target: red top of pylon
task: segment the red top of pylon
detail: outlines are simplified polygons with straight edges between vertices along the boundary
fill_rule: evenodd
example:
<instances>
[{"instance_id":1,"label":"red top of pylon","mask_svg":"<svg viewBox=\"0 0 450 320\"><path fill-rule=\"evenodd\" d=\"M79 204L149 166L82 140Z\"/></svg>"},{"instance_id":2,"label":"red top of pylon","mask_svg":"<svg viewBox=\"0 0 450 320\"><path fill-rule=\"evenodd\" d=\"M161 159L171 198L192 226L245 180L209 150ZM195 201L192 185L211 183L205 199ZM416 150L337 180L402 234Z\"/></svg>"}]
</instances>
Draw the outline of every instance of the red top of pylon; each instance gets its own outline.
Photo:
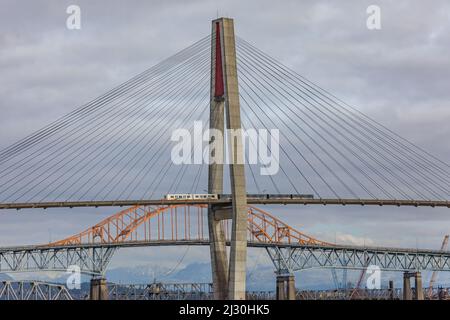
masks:
<instances>
[{"instance_id":1,"label":"red top of pylon","mask_svg":"<svg viewBox=\"0 0 450 320\"><path fill-rule=\"evenodd\" d=\"M222 51L221 47L220 28L220 23L216 21L216 36L215 59L215 89L214 94L215 98L219 98L223 96L224 94L223 69L222 71Z\"/></svg>"}]
</instances>

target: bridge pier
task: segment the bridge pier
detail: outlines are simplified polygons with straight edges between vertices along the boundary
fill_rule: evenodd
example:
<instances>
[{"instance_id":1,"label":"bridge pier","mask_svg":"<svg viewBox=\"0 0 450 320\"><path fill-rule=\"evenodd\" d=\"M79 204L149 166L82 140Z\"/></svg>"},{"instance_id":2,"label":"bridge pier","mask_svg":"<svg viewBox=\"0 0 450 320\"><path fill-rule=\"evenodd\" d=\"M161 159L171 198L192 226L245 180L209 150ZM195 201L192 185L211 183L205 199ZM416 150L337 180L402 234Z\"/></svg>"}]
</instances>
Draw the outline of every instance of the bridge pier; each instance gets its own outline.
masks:
<instances>
[{"instance_id":1,"label":"bridge pier","mask_svg":"<svg viewBox=\"0 0 450 320\"><path fill-rule=\"evenodd\" d=\"M105 278L101 277L102 278L92 278L90 282L90 300L107 300L109 299L107 283Z\"/></svg>"},{"instance_id":2,"label":"bridge pier","mask_svg":"<svg viewBox=\"0 0 450 320\"><path fill-rule=\"evenodd\" d=\"M408 272L404 272L403 279L403 300L412 300L412 293L410 279L410 273Z\"/></svg>"},{"instance_id":3,"label":"bridge pier","mask_svg":"<svg viewBox=\"0 0 450 320\"><path fill-rule=\"evenodd\" d=\"M211 266L212 270L213 290L214 299L219 300L227 299L228 283L228 265L225 234L223 229L223 225L221 220L216 219L215 215L216 211L214 206L210 206L208 213L208 224L210 244Z\"/></svg>"},{"instance_id":4,"label":"bridge pier","mask_svg":"<svg viewBox=\"0 0 450 320\"><path fill-rule=\"evenodd\" d=\"M422 279L421 274L420 272L416 272L414 277L415 279L415 300L424 300L423 288L422 283Z\"/></svg>"},{"instance_id":5,"label":"bridge pier","mask_svg":"<svg viewBox=\"0 0 450 320\"><path fill-rule=\"evenodd\" d=\"M414 277L415 281L415 290L414 299L417 300L424 300L421 272L416 271L418 272L404 272L403 285L403 300L413 300L412 292L411 287L411 283L410 278Z\"/></svg>"},{"instance_id":6,"label":"bridge pier","mask_svg":"<svg viewBox=\"0 0 450 320\"><path fill-rule=\"evenodd\" d=\"M287 275L277 275L276 280L276 299L279 300L295 300L296 298L295 281L295 277L292 273Z\"/></svg>"}]
</instances>

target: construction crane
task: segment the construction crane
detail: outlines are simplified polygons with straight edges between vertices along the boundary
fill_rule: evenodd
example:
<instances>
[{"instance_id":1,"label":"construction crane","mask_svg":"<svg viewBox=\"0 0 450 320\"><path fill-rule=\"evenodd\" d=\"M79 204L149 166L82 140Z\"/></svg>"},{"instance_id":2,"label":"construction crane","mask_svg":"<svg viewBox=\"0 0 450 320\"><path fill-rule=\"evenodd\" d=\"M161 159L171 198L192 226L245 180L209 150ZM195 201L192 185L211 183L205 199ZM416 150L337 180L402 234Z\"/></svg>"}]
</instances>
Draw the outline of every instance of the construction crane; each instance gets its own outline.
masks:
<instances>
[{"instance_id":1,"label":"construction crane","mask_svg":"<svg viewBox=\"0 0 450 320\"><path fill-rule=\"evenodd\" d=\"M364 267L362 270L357 283L355 287L350 294L349 299L351 300L355 298L359 293L360 288L365 275L370 261L368 256L366 259L366 261Z\"/></svg>"},{"instance_id":2,"label":"construction crane","mask_svg":"<svg viewBox=\"0 0 450 320\"><path fill-rule=\"evenodd\" d=\"M437 271L433 271L430 281L428 290L427 294L429 299L433 298L432 297L432 295L433 287L436 281L438 272ZM449 235L445 235L445 236L442 243L441 250L442 251L444 251L448 245Z\"/></svg>"}]
</instances>

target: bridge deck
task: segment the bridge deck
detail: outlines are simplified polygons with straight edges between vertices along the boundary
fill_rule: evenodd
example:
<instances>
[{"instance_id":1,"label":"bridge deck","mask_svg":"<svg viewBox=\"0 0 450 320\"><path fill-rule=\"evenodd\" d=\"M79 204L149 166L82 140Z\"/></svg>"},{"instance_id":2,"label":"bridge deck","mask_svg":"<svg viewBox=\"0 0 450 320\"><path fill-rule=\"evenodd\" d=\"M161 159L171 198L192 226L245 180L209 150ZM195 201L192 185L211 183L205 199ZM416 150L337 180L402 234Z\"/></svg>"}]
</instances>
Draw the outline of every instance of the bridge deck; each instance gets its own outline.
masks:
<instances>
[{"instance_id":1,"label":"bridge deck","mask_svg":"<svg viewBox=\"0 0 450 320\"><path fill-rule=\"evenodd\" d=\"M196 246L209 245L210 243L208 239L196 240L162 240L140 241L129 241L113 243L93 243L66 245L60 246L36 245L15 246L7 247L0 247L0 252L36 251L49 250L80 249L97 248L101 247L106 248L135 247L156 246L183 246L181 245ZM431 249L403 248L389 247L365 246L343 245L314 245L295 243L270 243L255 241L248 241L248 246L258 248L276 247L281 248L302 248L319 249L363 251L370 252L379 252L402 253L421 255L427 254L436 255L446 255L450 256L450 251L446 251ZM230 245L229 241L227 241L227 245Z\"/></svg>"},{"instance_id":2,"label":"bridge deck","mask_svg":"<svg viewBox=\"0 0 450 320\"><path fill-rule=\"evenodd\" d=\"M311 245L295 243L266 243L249 241L248 246L264 248L268 251L276 270L293 272L299 270L314 268L334 268L363 269L367 267L368 263L379 266L381 270L392 271L410 271L419 270L442 271L450 271L450 251L403 248L369 247L334 245ZM104 273L109 262L117 249L127 247L161 246L180 245L209 245L209 239L198 240L132 241L113 243L101 243L54 246L45 245L6 247L0 248L0 273L48 271L58 271L65 272L70 265L79 265L82 273L100 275Z\"/></svg>"},{"instance_id":3,"label":"bridge deck","mask_svg":"<svg viewBox=\"0 0 450 320\"><path fill-rule=\"evenodd\" d=\"M187 200L171 200L160 199L156 200L126 200L104 201L85 201L63 202L46 202L24 203L0 203L0 209L19 209L42 208L42 209L53 208L96 207L103 207L143 206L185 205L212 204L216 204L231 205L231 201L226 199L215 200L211 199ZM450 201L436 200L411 200L371 199L292 199L288 198L272 199L265 199L247 198L247 204L265 205L276 204L290 205L294 204L311 205L359 205L363 206L367 205L378 206L393 206L436 207L445 207L450 208Z\"/></svg>"}]
</instances>

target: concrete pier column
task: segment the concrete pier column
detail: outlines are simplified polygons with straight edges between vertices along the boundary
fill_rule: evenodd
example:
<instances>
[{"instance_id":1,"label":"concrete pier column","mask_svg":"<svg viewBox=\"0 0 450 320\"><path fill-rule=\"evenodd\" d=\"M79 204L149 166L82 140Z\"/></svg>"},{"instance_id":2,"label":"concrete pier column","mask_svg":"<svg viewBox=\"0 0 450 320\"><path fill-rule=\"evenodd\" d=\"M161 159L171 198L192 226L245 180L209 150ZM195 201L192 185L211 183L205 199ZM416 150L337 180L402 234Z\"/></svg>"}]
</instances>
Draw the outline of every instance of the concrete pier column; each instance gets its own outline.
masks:
<instances>
[{"instance_id":1,"label":"concrete pier column","mask_svg":"<svg viewBox=\"0 0 450 320\"><path fill-rule=\"evenodd\" d=\"M415 280L415 299L418 300L424 300L424 296L422 282L421 272L416 272L414 276Z\"/></svg>"},{"instance_id":2,"label":"concrete pier column","mask_svg":"<svg viewBox=\"0 0 450 320\"><path fill-rule=\"evenodd\" d=\"M295 280L295 276L293 275L289 275L287 278L287 300L295 300L296 298Z\"/></svg>"},{"instance_id":3,"label":"concrete pier column","mask_svg":"<svg viewBox=\"0 0 450 320\"><path fill-rule=\"evenodd\" d=\"M107 283L105 278L92 278L90 282L90 300L108 300L109 298L108 292Z\"/></svg>"},{"instance_id":4,"label":"concrete pier column","mask_svg":"<svg viewBox=\"0 0 450 320\"><path fill-rule=\"evenodd\" d=\"M215 209L210 205L208 221L210 245L211 262L213 286L213 291L214 299L219 300L227 299L228 295L228 262L226 248L226 240L222 224L222 221L215 220L214 215Z\"/></svg>"},{"instance_id":5,"label":"concrete pier column","mask_svg":"<svg viewBox=\"0 0 450 320\"><path fill-rule=\"evenodd\" d=\"M276 279L276 300L285 300L286 298L285 278L284 276L283 276L277 276Z\"/></svg>"},{"instance_id":6,"label":"concrete pier column","mask_svg":"<svg viewBox=\"0 0 450 320\"><path fill-rule=\"evenodd\" d=\"M412 295L410 279L410 275L408 272L404 272L403 283L403 300L412 300Z\"/></svg>"},{"instance_id":7,"label":"concrete pier column","mask_svg":"<svg viewBox=\"0 0 450 320\"><path fill-rule=\"evenodd\" d=\"M295 280L295 276L291 274L292 275L277 275L276 280L276 299L279 300L295 300L296 298Z\"/></svg>"}]
</instances>

